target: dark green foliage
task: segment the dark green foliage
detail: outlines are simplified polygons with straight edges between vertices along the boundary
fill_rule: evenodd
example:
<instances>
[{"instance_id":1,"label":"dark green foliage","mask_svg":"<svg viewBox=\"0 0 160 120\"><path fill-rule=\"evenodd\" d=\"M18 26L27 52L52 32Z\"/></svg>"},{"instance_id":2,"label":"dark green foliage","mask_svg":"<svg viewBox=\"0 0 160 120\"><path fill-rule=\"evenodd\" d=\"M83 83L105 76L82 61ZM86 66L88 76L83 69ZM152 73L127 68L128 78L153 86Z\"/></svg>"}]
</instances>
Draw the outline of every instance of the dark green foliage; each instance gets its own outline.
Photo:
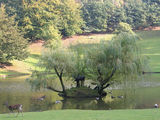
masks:
<instances>
[{"instance_id":1,"label":"dark green foliage","mask_svg":"<svg viewBox=\"0 0 160 120\"><path fill-rule=\"evenodd\" d=\"M62 0L60 6L59 4L58 12L59 18L60 16L58 28L61 33L61 35L66 36L71 36L78 33L82 33L82 30L81 29L83 25L83 20L81 16L80 6L79 3L76 3L75 0Z\"/></svg>"},{"instance_id":2,"label":"dark green foliage","mask_svg":"<svg viewBox=\"0 0 160 120\"><path fill-rule=\"evenodd\" d=\"M73 0L50 0L46 1L42 0L34 1L36 0L19 0L9 1L1 0L0 3L5 3L6 5L7 12L11 17L11 15L15 15L16 20L18 23L19 29L20 29L25 32L25 37L28 38L33 41L38 39L42 39L46 41L53 41L58 38L59 40L61 35L62 36L70 36L82 32L81 28L83 24L83 21L80 15L81 14L80 9L80 5ZM48 36L46 39L46 35L50 35L49 39ZM52 32L47 30L51 30L52 28Z\"/></svg>"},{"instance_id":3,"label":"dark green foliage","mask_svg":"<svg viewBox=\"0 0 160 120\"><path fill-rule=\"evenodd\" d=\"M32 1L26 0L23 4L23 15L21 16L22 18L18 20L19 24L19 27L26 32L25 37L32 39L30 40L42 39L48 41L46 40L54 39L54 35L52 34L56 31L57 32L56 28L58 16L55 14L56 10L54 12L55 6L53 5L57 3L55 2L50 1L50 4L49 2L45 2L42 0L38 1L30 0ZM46 34L47 32L48 38L46 38ZM52 27L52 32L49 30L51 30L50 27ZM52 11L52 15L51 13ZM48 32L49 31L51 32Z\"/></svg>"},{"instance_id":4,"label":"dark green foliage","mask_svg":"<svg viewBox=\"0 0 160 120\"><path fill-rule=\"evenodd\" d=\"M113 7L112 8L110 7L109 6L107 7L111 9L111 11L108 10L109 16L108 14L108 19L106 20L108 20L107 24L108 28L107 26L107 31L112 32L115 30L120 22L125 22L127 18L126 19L125 10L124 9L120 7L121 8L117 8L117 7L112 5Z\"/></svg>"},{"instance_id":5,"label":"dark green foliage","mask_svg":"<svg viewBox=\"0 0 160 120\"><path fill-rule=\"evenodd\" d=\"M19 31L15 22L14 21L14 17L9 17L6 15L4 5L1 5L0 12L0 62L7 62L11 60L17 59L18 60L22 60L26 58L27 56L27 40L23 38L23 34Z\"/></svg>"},{"instance_id":6,"label":"dark green foliage","mask_svg":"<svg viewBox=\"0 0 160 120\"><path fill-rule=\"evenodd\" d=\"M82 6L83 16L86 26L85 30L87 30L91 32L94 31L109 31L113 32L117 27L120 22L124 22L129 24L134 29L142 29L146 27L153 26L159 26L160 24L160 5L159 0L116 0L112 1L106 0L90 0L92 1L86 0L82 0ZM97 17L98 15L98 19L96 19Z\"/></svg>"},{"instance_id":7,"label":"dark green foliage","mask_svg":"<svg viewBox=\"0 0 160 120\"><path fill-rule=\"evenodd\" d=\"M129 24L135 29L143 28L143 27L147 26L146 16L147 14L146 10L145 6L146 7L144 3L140 0L135 0L137 1L133 0L128 1L124 6L124 10L125 8L127 18L126 22Z\"/></svg>"},{"instance_id":8,"label":"dark green foliage","mask_svg":"<svg viewBox=\"0 0 160 120\"><path fill-rule=\"evenodd\" d=\"M107 9L104 3L102 2L97 1L99 2L94 1L92 2L93 1L89 2L91 1L88 2L83 4L82 10L83 12L83 19L84 19L86 23L86 28L85 26L84 31L89 32L95 32L106 31L107 25L107 12L106 8Z\"/></svg>"},{"instance_id":9,"label":"dark green foliage","mask_svg":"<svg viewBox=\"0 0 160 120\"><path fill-rule=\"evenodd\" d=\"M60 36L71 36L75 34L82 33L82 28L86 32L107 32L105 31L114 32L120 22L124 22L130 25L134 29L142 29L146 27L153 26L160 26L160 4L159 0L78 0L78 3L74 0L50 0L46 1L42 0L35 1L37 0L0 0L0 3L6 4L6 11L9 16L15 15L15 19L18 23L19 29L25 32L25 37L32 40L41 39L48 41L48 38L46 38L46 35L50 36L49 43L57 38L60 39ZM52 32L48 31L48 30L52 29Z\"/></svg>"},{"instance_id":10,"label":"dark green foliage","mask_svg":"<svg viewBox=\"0 0 160 120\"><path fill-rule=\"evenodd\" d=\"M148 9L147 16L147 20L150 26L160 26L160 1L158 0L146 0L143 2L145 2Z\"/></svg>"}]
</instances>

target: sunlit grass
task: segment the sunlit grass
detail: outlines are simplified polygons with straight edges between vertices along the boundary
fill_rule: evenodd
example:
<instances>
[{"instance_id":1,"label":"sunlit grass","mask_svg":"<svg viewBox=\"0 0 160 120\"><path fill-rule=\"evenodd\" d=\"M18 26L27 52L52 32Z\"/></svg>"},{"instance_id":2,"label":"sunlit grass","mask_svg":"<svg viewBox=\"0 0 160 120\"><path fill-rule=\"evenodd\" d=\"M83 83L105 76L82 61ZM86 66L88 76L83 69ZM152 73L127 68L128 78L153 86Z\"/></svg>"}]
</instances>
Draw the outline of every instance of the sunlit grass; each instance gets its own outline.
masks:
<instances>
[{"instance_id":1,"label":"sunlit grass","mask_svg":"<svg viewBox=\"0 0 160 120\"><path fill-rule=\"evenodd\" d=\"M81 36L83 35L79 36L74 36L65 40L63 40L63 45L67 47L70 45L83 44L96 44L100 42L102 40L107 40L105 41L110 40L111 40L114 35L115 34L92 34L90 35L85 35Z\"/></svg>"},{"instance_id":2,"label":"sunlit grass","mask_svg":"<svg viewBox=\"0 0 160 120\"><path fill-rule=\"evenodd\" d=\"M160 109L148 109L144 110L104 110L106 111L102 110L97 111L89 110L56 110L41 112L36 112L24 113L24 117L21 116L21 113L18 117L14 117L14 115L10 115L10 116L7 114L0 115L0 119L3 120L23 120L159 120L160 116Z\"/></svg>"},{"instance_id":3,"label":"sunlit grass","mask_svg":"<svg viewBox=\"0 0 160 120\"><path fill-rule=\"evenodd\" d=\"M37 63L41 54L42 48L43 50L42 43L34 43L30 45L28 49L28 50L30 53L28 58L22 61L15 60L11 61L12 65L13 66L10 66L5 69L0 69L0 75L5 75L14 76L27 74L31 74L31 71L37 68Z\"/></svg>"},{"instance_id":4,"label":"sunlit grass","mask_svg":"<svg viewBox=\"0 0 160 120\"><path fill-rule=\"evenodd\" d=\"M142 39L139 43L142 49L142 54L148 57L149 58L149 62L151 70L151 71L156 72L160 72L160 31L142 31L137 33L137 34L140 35L140 36Z\"/></svg>"}]
</instances>

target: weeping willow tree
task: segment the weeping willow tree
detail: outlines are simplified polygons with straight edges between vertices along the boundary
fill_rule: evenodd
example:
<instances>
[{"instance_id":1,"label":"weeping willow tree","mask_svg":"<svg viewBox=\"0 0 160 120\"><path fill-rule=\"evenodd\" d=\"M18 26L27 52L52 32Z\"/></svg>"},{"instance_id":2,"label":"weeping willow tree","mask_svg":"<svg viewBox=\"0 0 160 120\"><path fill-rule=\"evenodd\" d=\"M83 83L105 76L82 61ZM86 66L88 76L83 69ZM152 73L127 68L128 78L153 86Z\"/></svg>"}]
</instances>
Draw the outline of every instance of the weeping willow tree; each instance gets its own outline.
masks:
<instances>
[{"instance_id":1,"label":"weeping willow tree","mask_svg":"<svg viewBox=\"0 0 160 120\"><path fill-rule=\"evenodd\" d=\"M93 83L97 86L93 89L97 89L100 96L106 95L103 90L108 87L113 83L120 82L121 80L125 81L130 80L136 80L140 75L141 77L142 72L145 68L144 69L144 64L145 60L144 59L140 53L140 51L136 42L139 38L134 34L125 32L123 32L112 38L114 39L108 42L102 42L95 47L89 50L87 55L88 63L87 61L88 70L89 72L88 77L94 81Z\"/></svg>"},{"instance_id":2,"label":"weeping willow tree","mask_svg":"<svg viewBox=\"0 0 160 120\"><path fill-rule=\"evenodd\" d=\"M66 86L64 83L64 79L66 83L66 77L67 80L80 79L80 76L83 76L89 80L92 80L95 87L94 89L89 87L82 93L87 93L87 95L91 97L93 95L88 95L88 93L93 94L94 97L97 96L101 97L106 95L104 89L108 87L113 83L117 83L121 81L134 80L139 77L144 69L144 60L140 53L136 42L139 38L134 34L124 32L117 35L110 41L106 42L102 42L99 44L95 45L86 51L85 51L83 47L78 50L74 49L66 49L62 48L50 49L43 53L38 65L44 70L42 71L34 71L30 79L32 86L38 89L43 88L47 88L56 92L58 92L66 98L69 94L74 92L68 93L68 90L66 90ZM77 91L77 89L82 89L80 87L72 89L78 93L74 94L79 96L81 92ZM60 89L56 87L56 83L57 77L61 86Z\"/></svg>"},{"instance_id":3,"label":"weeping willow tree","mask_svg":"<svg viewBox=\"0 0 160 120\"><path fill-rule=\"evenodd\" d=\"M41 58L38 64L39 67L42 68L42 71L33 71L31 77L28 79L31 84L33 88L37 89L46 88L56 92L62 93L64 97L65 95L66 97L66 90L64 82L64 78L69 76L65 76L67 75L70 75L69 71L73 71L75 64L75 57L76 59L74 52L71 51L67 49L59 48L55 48L57 49L49 49L47 50L43 53L42 54ZM56 87L56 80L54 80L58 78L59 81L62 88L60 89L53 88Z\"/></svg>"}]
</instances>

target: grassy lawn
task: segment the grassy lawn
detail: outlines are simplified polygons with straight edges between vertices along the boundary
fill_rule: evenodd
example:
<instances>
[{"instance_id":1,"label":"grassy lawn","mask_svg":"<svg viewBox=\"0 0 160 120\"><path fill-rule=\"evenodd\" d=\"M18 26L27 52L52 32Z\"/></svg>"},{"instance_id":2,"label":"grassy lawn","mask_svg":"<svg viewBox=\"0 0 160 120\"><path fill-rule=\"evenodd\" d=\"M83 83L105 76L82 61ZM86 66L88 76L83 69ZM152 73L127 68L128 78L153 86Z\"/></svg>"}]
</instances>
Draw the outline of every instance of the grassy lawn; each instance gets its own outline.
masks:
<instances>
[{"instance_id":1,"label":"grassy lawn","mask_svg":"<svg viewBox=\"0 0 160 120\"><path fill-rule=\"evenodd\" d=\"M89 110L57 110L41 112L36 112L24 113L24 117L21 116L21 113L18 117L14 117L14 115L2 114L0 116L0 120L160 120L160 109L147 109L145 110L104 110L95 111Z\"/></svg>"},{"instance_id":2,"label":"grassy lawn","mask_svg":"<svg viewBox=\"0 0 160 120\"><path fill-rule=\"evenodd\" d=\"M11 62L13 65L14 66L9 66L5 68L7 69L0 69L0 75L16 76L27 74L30 74L32 69L33 71L36 67L36 65L39 59L42 49L42 43L34 43L30 45L28 49L28 50L30 54L28 58L22 61L15 60Z\"/></svg>"},{"instance_id":3,"label":"grassy lawn","mask_svg":"<svg viewBox=\"0 0 160 120\"><path fill-rule=\"evenodd\" d=\"M143 40L139 42L140 46L142 47L142 51L143 55L147 56L149 57L149 61L151 69L151 71L156 72L160 72L160 31L141 31L143 32L138 32L138 33Z\"/></svg>"}]
</instances>

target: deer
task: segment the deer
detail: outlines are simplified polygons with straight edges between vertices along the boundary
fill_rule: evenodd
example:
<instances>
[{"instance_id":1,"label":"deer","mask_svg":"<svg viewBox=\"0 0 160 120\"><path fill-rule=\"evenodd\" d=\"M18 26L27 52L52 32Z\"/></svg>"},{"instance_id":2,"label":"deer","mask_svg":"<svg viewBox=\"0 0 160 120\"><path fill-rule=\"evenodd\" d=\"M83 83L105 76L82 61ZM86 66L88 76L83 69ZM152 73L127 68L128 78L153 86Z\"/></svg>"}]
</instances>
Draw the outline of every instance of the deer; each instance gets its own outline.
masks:
<instances>
[{"instance_id":1,"label":"deer","mask_svg":"<svg viewBox=\"0 0 160 120\"><path fill-rule=\"evenodd\" d=\"M23 108L22 104L8 105L8 102L6 102L2 105L4 105L9 109L10 113L14 113L14 110L18 110L16 111L18 112L16 118L21 111L22 115L23 117L23 110L22 106Z\"/></svg>"}]
</instances>

